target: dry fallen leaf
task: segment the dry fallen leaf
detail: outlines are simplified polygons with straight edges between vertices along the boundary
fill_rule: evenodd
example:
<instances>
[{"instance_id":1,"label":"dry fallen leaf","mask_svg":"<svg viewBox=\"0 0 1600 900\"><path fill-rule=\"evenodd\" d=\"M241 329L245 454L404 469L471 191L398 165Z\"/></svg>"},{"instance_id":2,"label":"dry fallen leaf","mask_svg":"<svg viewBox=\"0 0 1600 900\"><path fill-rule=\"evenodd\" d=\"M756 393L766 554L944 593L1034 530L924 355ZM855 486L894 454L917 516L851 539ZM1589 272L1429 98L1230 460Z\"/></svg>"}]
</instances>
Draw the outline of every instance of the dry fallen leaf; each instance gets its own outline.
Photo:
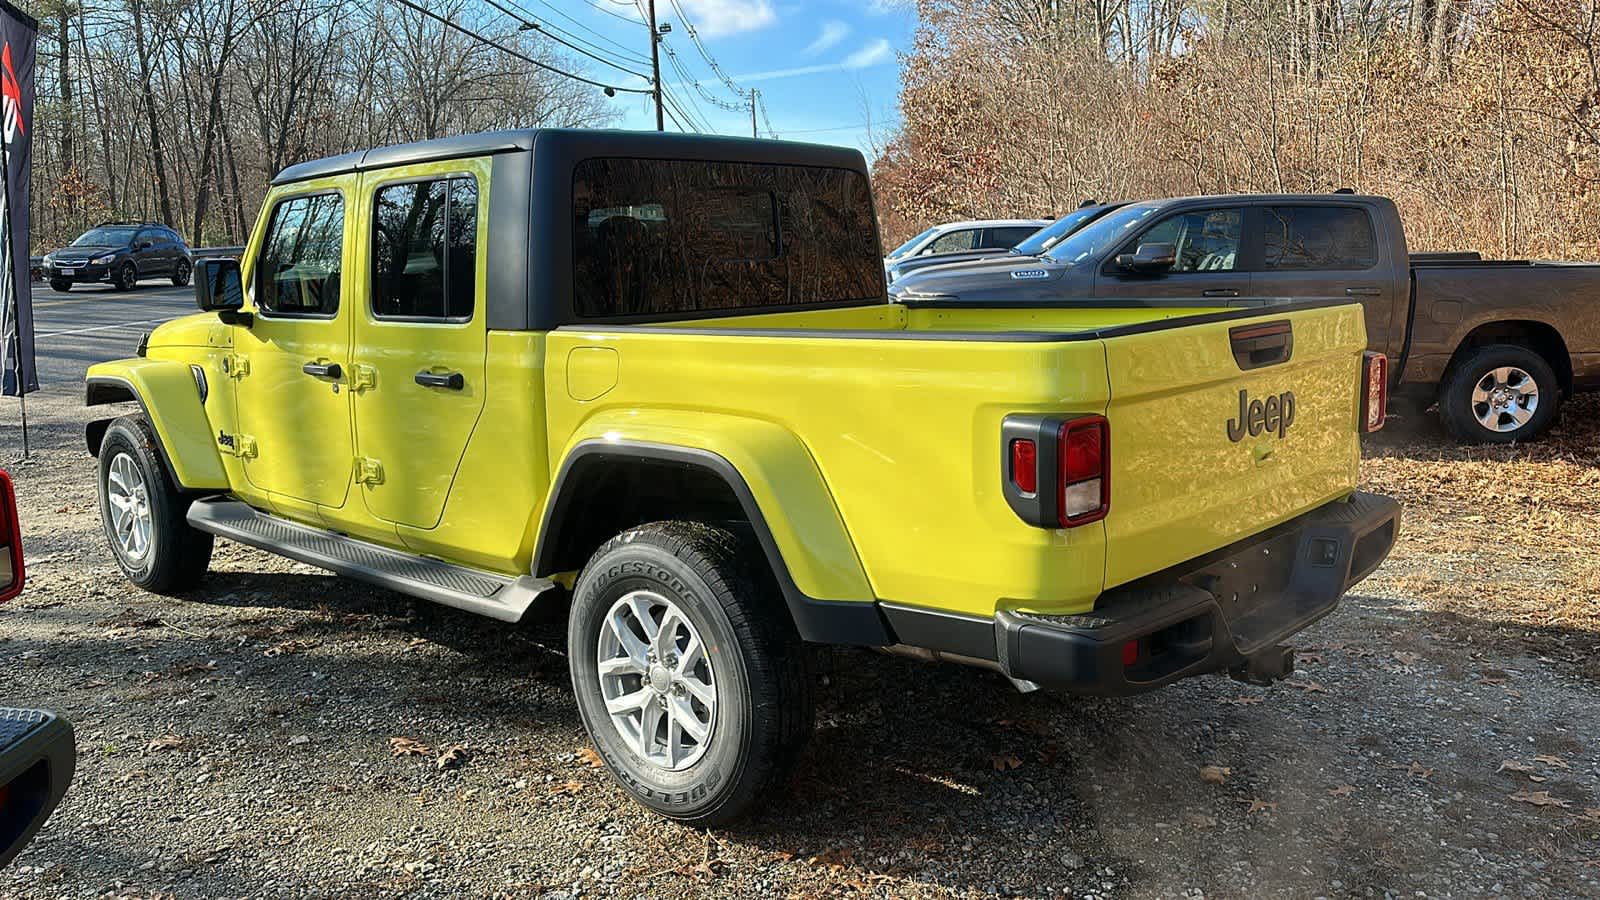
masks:
<instances>
[{"instance_id":1,"label":"dry fallen leaf","mask_svg":"<svg viewBox=\"0 0 1600 900\"><path fill-rule=\"evenodd\" d=\"M1198 829L1205 829L1217 826L1217 821L1214 817L1201 814L1191 813L1186 815L1185 821L1192 826Z\"/></svg>"},{"instance_id":2,"label":"dry fallen leaf","mask_svg":"<svg viewBox=\"0 0 1600 900\"><path fill-rule=\"evenodd\" d=\"M1600 807L1586 808L1580 818L1600 823Z\"/></svg>"},{"instance_id":3,"label":"dry fallen leaf","mask_svg":"<svg viewBox=\"0 0 1600 900\"><path fill-rule=\"evenodd\" d=\"M268 657L276 657L298 653L316 646L315 642L297 639L284 641L264 651L264 655Z\"/></svg>"},{"instance_id":4,"label":"dry fallen leaf","mask_svg":"<svg viewBox=\"0 0 1600 900\"><path fill-rule=\"evenodd\" d=\"M1224 704L1243 706L1255 705L1262 703L1264 698L1256 696L1238 696L1240 697L1219 699L1218 702Z\"/></svg>"},{"instance_id":5,"label":"dry fallen leaf","mask_svg":"<svg viewBox=\"0 0 1600 900\"><path fill-rule=\"evenodd\" d=\"M1420 661L1421 657L1419 654L1405 651L1396 651L1391 654L1396 661L1407 667L1414 666Z\"/></svg>"},{"instance_id":6,"label":"dry fallen leaf","mask_svg":"<svg viewBox=\"0 0 1600 900\"><path fill-rule=\"evenodd\" d=\"M1014 754L1007 753L1003 754L997 754L991 757L990 762L995 771L1004 771L1018 769L1022 764L1022 760Z\"/></svg>"},{"instance_id":7,"label":"dry fallen leaf","mask_svg":"<svg viewBox=\"0 0 1600 900\"><path fill-rule=\"evenodd\" d=\"M157 738L149 742L146 747L146 751L150 752L164 750L172 750L181 748L185 743L184 739L174 734L168 734Z\"/></svg>"},{"instance_id":8,"label":"dry fallen leaf","mask_svg":"<svg viewBox=\"0 0 1600 900\"><path fill-rule=\"evenodd\" d=\"M1345 784L1328 790L1327 795L1340 798L1346 798L1358 790L1354 785Z\"/></svg>"},{"instance_id":9,"label":"dry fallen leaf","mask_svg":"<svg viewBox=\"0 0 1600 900\"><path fill-rule=\"evenodd\" d=\"M549 793L553 795L558 794L563 794L574 795L582 791L585 787L584 782L574 781L567 781L550 787Z\"/></svg>"},{"instance_id":10,"label":"dry fallen leaf","mask_svg":"<svg viewBox=\"0 0 1600 900\"><path fill-rule=\"evenodd\" d=\"M1247 814L1259 812L1274 811L1279 807L1277 802L1264 801L1257 799L1244 800L1242 799L1235 802L1248 804Z\"/></svg>"},{"instance_id":11,"label":"dry fallen leaf","mask_svg":"<svg viewBox=\"0 0 1600 900\"><path fill-rule=\"evenodd\" d=\"M1531 773L1537 771L1531 766L1517 760L1504 760L1500 765L1497 772Z\"/></svg>"},{"instance_id":12,"label":"dry fallen leaf","mask_svg":"<svg viewBox=\"0 0 1600 900\"><path fill-rule=\"evenodd\" d=\"M1423 780L1427 780L1435 773L1435 769L1425 767L1413 760L1406 770L1406 775L1419 778Z\"/></svg>"},{"instance_id":13,"label":"dry fallen leaf","mask_svg":"<svg viewBox=\"0 0 1600 900\"><path fill-rule=\"evenodd\" d=\"M432 753L431 748L424 744L408 737L391 737L389 741L392 755L396 757L415 755L424 757Z\"/></svg>"},{"instance_id":14,"label":"dry fallen leaf","mask_svg":"<svg viewBox=\"0 0 1600 900\"><path fill-rule=\"evenodd\" d=\"M604 762L598 753L592 748L585 747L579 750L577 754L580 760L590 768L595 769L603 768Z\"/></svg>"},{"instance_id":15,"label":"dry fallen leaf","mask_svg":"<svg viewBox=\"0 0 1600 900\"><path fill-rule=\"evenodd\" d=\"M1226 783L1227 779L1231 774L1231 768L1217 765L1207 765L1199 768L1199 776L1202 781L1220 785Z\"/></svg>"},{"instance_id":16,"label":"dry fallen leaf","mask_svg":"<svg viewBox=\"0 0 1600 900\"><path fill-rule=\"evenodd\" d=\"M835 872L841 871L845 867L853 862L853 851L849 849L830 849L816 856L810 857L807 861L813 865L823 865Z\"/></svg>"},{"instance_id":17,"label":"dry fallen leaf","mask_svg":"<svg viewBox=\"0 0 1600 900\"><path fill-rule=\"evenodd\" d=\"M1513 801L1541 807L1552 806L1565 809L1570 807L1570 802L1556 797L1552 797L1548 791L1529 792L1525 791L1518 791L1508 797Z\"/></svg>"},{"instance_id":18,"label":"dry fallen leaf","mask_svg":"<svg viewBox=\"0 0 1600 900\"><path fill-rule=\"evenodd\" d=\"M1287 685L1301 690L1308 693L1328 693L1328 690L1318 682L1312 681L1301 682L1297 681L1285 681Z\"/></svg>"},{"instance_id":19,"label":"dry fallen leaf","mask_svg":"<svg viewBox=\"0 0 1600 900\"><path fill-rule=\"evenodd\" d=\"M467 762L470 757L469 750L463 745L455 745L446 749L436 758L436 768L440 770L459 768Z\"/></svg>"},{"instance_id":20,"label":"dry fallen leaf","mask_svg":"<svg viewBox=\"0 0 1600 900\"><path fill-rule=\"evenodd\" d=\"M1478 673L1480 683L1488 685L1501 685L1509 682L1509 675L1505 671L1494 669L1485 669Z\"/></svg>"},{"instance_id":21,"label":"dry fallen leaf","mask_svg":"<svg viewBox=\"0 0 1600 900\"><path fill-rule=\"evenodd\" d=\"M218 667L216 662L196 659L174 664L170 671L175 675L183 675L215 671Z\"/></svg>"},{"instance_id":22,"label":"dry fallen leaf","mask_svg":"<svg viewBox=\"0 0 1600 900\"><path fill-rule=\"evenodd\" d=\"M1570 770L1570 766L1562 757L1551 755L1538 755L1533 757L1533 761L1549 766L1566 770Z\"/></svg>"}]
</instances>

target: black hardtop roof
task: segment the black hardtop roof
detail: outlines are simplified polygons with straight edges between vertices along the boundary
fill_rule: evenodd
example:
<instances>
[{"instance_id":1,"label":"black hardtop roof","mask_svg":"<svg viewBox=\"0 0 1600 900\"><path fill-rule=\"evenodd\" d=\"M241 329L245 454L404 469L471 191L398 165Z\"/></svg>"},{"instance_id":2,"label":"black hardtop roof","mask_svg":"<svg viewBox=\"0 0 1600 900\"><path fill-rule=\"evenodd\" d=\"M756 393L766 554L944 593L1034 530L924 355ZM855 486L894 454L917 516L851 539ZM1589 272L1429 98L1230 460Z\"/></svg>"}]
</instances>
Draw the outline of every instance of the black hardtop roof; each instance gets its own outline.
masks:
<instances>
[{"instance_id":1,"label":"black hardtop roof","mask_svg":"<svg viewBox=\"0 0 1600 900\"><path fill-rule=\"evenodd\" d=\"M706 135L593 129L520 129L484 132L382 147L298 163L285 168L271 182L278 185L327 176L426 162L517 152L552 150L559 158L576 159L600 156L646 158L666 158L824 166L866 171L865 161L859 150L806 143Z\"/></svg>"}]
</instances>

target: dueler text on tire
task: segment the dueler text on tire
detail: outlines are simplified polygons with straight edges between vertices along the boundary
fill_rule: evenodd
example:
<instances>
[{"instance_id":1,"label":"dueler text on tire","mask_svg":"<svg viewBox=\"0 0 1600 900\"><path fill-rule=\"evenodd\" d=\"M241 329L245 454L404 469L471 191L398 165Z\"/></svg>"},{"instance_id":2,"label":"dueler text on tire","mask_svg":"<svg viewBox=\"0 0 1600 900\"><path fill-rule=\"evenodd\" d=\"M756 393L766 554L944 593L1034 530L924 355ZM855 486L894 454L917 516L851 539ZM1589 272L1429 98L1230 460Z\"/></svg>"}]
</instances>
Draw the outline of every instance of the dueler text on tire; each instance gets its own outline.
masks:
<instances>
[{"instance_id":1,"label":"dueler text on tire","mask_svg":"<svg viewBox=\"0 0 1600 900\"><path fill-rule=\"evenodd\" d=\"M179 592L195 586L207 571L213 547L213 535L193 529L185 519L190 501L171 480L162 461L154 429L141 414L120 417L107 428L99 453L98 491L103 526L114 557L131 582L155 593Z\"/></svg>"},{"instance_id":2,"label":"dueler text on tire","mask_svg":"<svg viewBox=\"0 0 1600 900\"><path fill-rule=\"evenodd\" d=\"M595 552L577 580L568 626L570 667L580 715L609 771L637 800L659 814L701 827L737 820L788 775L811 729L813 712L802 644L757 542L745 533L699 522L669 521L638 526L608 541Z\"/></svg>"},{"instance_id":3,"label":"dueler text on tire","mask_svg":"<svg viewBox=\"0 0 1600 900\"><path fill-rule=\"evenodd\" d=\"M1549 363L1535 351L1519 345L1495 344L1473 349L1451 366L1442 383L1439 398L1440 414L1447 429L1461 441L1503 443L1527 440L1538 435L1555 423L1561 399L1559 382Z\"/></svg>"}]
</instances>

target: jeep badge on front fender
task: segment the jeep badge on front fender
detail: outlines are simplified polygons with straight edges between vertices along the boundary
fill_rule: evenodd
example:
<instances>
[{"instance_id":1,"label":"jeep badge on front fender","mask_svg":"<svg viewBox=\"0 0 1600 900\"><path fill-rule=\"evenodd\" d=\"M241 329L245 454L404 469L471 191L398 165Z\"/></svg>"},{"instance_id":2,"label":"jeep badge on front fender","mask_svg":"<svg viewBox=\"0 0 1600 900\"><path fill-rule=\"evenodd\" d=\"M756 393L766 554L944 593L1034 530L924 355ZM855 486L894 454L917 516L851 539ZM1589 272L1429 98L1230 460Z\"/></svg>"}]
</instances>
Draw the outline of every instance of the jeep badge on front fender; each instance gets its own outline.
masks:
<instances>
[{"instance_id":1,"label":"jeep badge on front fender","mask_svg":"<svg viewBox=\"0 0 1600 900\"><path fill-rule=\"evenodd\" d=\"M1227 435L1232 442L1240 442L1246 435L1257 436L1265 432L1276 432L1281 439L1294 421L1296 406L1293 391L1287 391L1275 396L1269 396L1264 402L1260 399L1250 400L1246 390L1240 390L1239 395L1239 409L1238 418L1227 421Z\"/></svg>"}]
</instances>

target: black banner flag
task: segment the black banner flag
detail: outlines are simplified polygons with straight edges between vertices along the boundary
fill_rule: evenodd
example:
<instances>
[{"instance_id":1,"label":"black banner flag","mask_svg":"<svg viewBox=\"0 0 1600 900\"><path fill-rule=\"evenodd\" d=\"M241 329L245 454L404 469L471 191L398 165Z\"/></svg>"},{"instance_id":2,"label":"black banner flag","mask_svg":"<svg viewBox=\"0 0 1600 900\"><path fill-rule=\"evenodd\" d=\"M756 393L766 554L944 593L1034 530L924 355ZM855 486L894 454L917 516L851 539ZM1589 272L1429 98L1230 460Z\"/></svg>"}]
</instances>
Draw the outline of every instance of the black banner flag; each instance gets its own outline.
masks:
<instances>
[{"instance_id":1,"label":"black banner flag","mask_svg":"<svg viewBox=\"0 0 1600 900\"><path fill-rule=\"evenodd\" d=\"M29 235L30 219L31 139L35 94L35 71L38 22L9 3L0 0L0 138L4 148L0 155L0 168L5 188L0 211L0 394L17 397L40 388L35 368L31 289Z\"/></svg>"}]
</instances>

